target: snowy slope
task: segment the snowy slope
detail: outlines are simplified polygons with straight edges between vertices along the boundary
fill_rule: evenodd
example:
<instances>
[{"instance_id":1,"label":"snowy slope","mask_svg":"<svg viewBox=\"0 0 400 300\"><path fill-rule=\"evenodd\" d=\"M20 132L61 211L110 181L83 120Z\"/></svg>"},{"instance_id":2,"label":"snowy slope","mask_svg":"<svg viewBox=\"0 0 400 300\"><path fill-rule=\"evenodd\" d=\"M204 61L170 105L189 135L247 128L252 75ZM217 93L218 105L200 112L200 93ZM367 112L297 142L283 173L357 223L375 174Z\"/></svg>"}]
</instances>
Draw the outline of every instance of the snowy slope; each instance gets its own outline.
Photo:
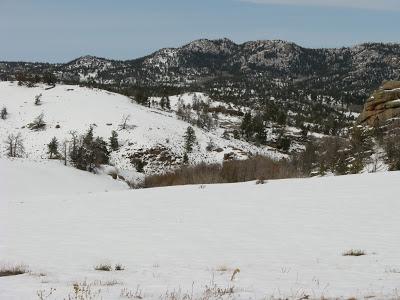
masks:
<instances>
[{"instance_id":1,"label":"snowy slope","mask_svg":"<svg viewBox=\"0 0 400 300\"><path fill-rule=\"evenodd\" d=\"M84 88L76 86L58 85L54 88L50 89L42 85L32 88L23 87L11 82L0 82L0 108L6 106L9 113L7 120L0 122L0 140L4 141L9 133L21 133L25 142L26 156L30 158L47 158L47 145L54 135L61 141L71 138L69 132L75 130L79 133L85 133L90 125L94 125L95 134L108 139L112 130L117 130L123 147L116 153L112 153L112 162L121 169L131 170L135 167L131 164L130 157L134 153L149 151L160 148L173 159L162 162L156 157L152 160L148 157L144 157L148 163L144 171L150 172L159 171L181 163L184 150L184 133L189 124L176 118L175 114L145 107L132 102L129 98L101 90ZM222 130L208 132L195 128L198 144L189 158L192 163L203 161L214 162L221 162L225 154L233 152L237 158L245 158L250 153L260 153L276 157L280 156L271 148L259 148L244 142L232 139L228 140L221 138ZM48 123L46 130L38 131L33 131L25 126L30 123L41 113L44 113L44 120ZM130 130L118 130L121 123L124 115L130 117L128 122ZM34 105L35 96L42 94L41 106ZM211 141L219 151L207 151L206 147ZM3 148L0 155L4 156ZM57 130L56 125L61 126Z\"/></svg>"},{"instance_id":2,"label":"snowy slope","mask_svg":"<svg viewBox=\"0 0 400 300\"><path fill-rule=\"evenodd\" d=\"M0 277L0 299L37 299L37 291L49 292L51 288L57 288L48 299L68 299L68 294L72 295L74 282L89 286L93 295L100 289L100 295L89 299L128 299L120 294L138 290L143 299L182 299L186 293L194 299L212 299L218 297L205 296L206 285L223 288L234 287L231 299L342 299L372 297L376 299L398 299L400 286L400 219L398 215L400 203L395 195L400 194L400 172L322 178L270 181L264 185L257 185L253 182L237 184L175 187L140 190L101 192L104 188L96 188L95 193L73 193L73 186L67 191L60 189L58 196L51 190L48 195L21 192L17 185L10 186L8 197L0 197L0 264L27 264L32 273L10 277ZM126 270L106 272L95 271L94 266L101 263L122 264ZM9 173L9 181L21 179L11 163L1 163L2 176ZM363 249L367 255L358 257L346 257L341 254L349 249ZM31 177L32 182L41 184L45 175L41 172ZM49 179L47 185L61 185L57 178ZM235 268L241 269L234 279L230 280ZM26 177L19 180L23 188ZM165 295L175 291L175 297Z\"/></svg>"},{"instance_id":3,"label":"snowy slope","mask_svg":"<svg viewBox=\"0 0 400 300\"><path fill-rule=\"evenodd\" d=\"M20 195L24 195L37 196L53 194L58 195L62 193L63 195L94 192L103 192L129 189L126 183L114 180L110 176L104 175L94 175L88 172L81 171L71 167L65 167L60 161L53 161L37 160L37 161L17 159L10 160L6 159L0 159L0 183L1 197L14 197Z\"/></svg>"}]
</instances>

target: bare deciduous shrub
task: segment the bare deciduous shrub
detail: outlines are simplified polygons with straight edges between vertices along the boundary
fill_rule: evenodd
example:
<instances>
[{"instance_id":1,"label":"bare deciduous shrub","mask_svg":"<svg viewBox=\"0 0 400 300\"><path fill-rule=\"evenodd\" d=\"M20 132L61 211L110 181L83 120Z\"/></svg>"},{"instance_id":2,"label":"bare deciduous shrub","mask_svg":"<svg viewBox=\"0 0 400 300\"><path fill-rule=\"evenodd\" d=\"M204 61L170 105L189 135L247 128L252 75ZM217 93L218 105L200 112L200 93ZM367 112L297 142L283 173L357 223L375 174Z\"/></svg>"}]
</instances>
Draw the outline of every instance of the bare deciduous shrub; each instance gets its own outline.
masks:
<instances>
[{"instance_id":1,"label":"bare deciduous shrub","mask_svg":"<svg viewBox=\"0 0 400 300\"><path fill-rule=\"evenodd\" d=\"M346 251L341 255L346 256L361 256L366 255L366 252L362 250L356 249L351 249L347 251Z\"/></svg>"},{"instance_id":2,"label":"bare deciduous shrub","mask_svg":"<svg viewBox=\"0 0 400 300\"><path fill-rule=\"evenodd\" d=\"M50 290L49 291L45 290L39 290L37 291L37 295L40 300L48 299L56 290L55 288L50 288Z\"/></svg>"},{"instance_id":3,"label":"bare deciduous shrub","mask_svg":"<svg viewBox=\"0 0 400 300\"><path fill-rule=\"evenodd\" d=\"M19 132L17 135L12 134L8 135L6 142L5 140L7 155L10 157L22 157L25 151L24 148L22 136Z\"/></svg>"},{"instance_id":4,"label":"bare deciduous shrub","mask_svg":"<svg viewBox=\"0 0 400 300\"><path fill-rule=\"evenodd\" d=\"M239 160L225 161L222 165L216 164L209 165L204 163L194 166L184 166L169 173L158 175L153 175L145 177L144 187L170 186L175 185L198 184L229 183L249 181L259 179L274 179L300 177L301 173L297 171L293 164L286 160L277 161L263 156L256 156L246 160Z\"/></svg>"},{"instance_id":5,"label":"bare deciduous shrub","mask_svg":"<svg viewBox=\"0 0 400 300\"><path fill-rule=\"evenodd\" d=\"M265 184L266 182L264 178L259 178L261 179L257 179L256 182L257 185L261 184Z\"/></svg>"},{"instance_id":6,"label":"bare deciduous shrub","mask_svg":"<svg viewBox=\"0 0 400 300\"><path fill-rule=\"evenodd\" d=\"M19 275L27 273L28 271L27 267L23 265L18 265L14 266L1 266L0 269L0 277L11 276Z\"/></svg>"},{"instance_id":7,"label":"bare deciduous shrub","mask_svg":"<svg viewBox=\"0 0 400 300\"><path fill-rule=\"evenodd\" d=\"M98 271L110 271L112 270L112 266L109 264L100 264L94 267L94 269Z\"/></svg>"},{"instance_id":8,"label":"bare deciduous shrub","mask_svg":"<svg viewBox=\"0 0 400 300\"><path fill-rule=\"evenodd\" d=\"M123 115L122 118L121 122L118 126L120 130L127 130L132 129L136 126L128 124L129 121L131 116L129 114L127 115Z\"/></svg>"},{"instance_id":9,"label":"bare deciduous shrub","mask_svg":"<svg viewBox=\"0 0 400 300\"><path fill-rule=\"evenodd\" d=\"M33 122L28 124L27 127L31 129L32 130L36 130L36 131L45 129L46 125L45 121L44 120L44 114L42 113L36 117Z\"/></svg>"},{"instance_id":10,"label":"bare deciduous shrub","mask_svg":"<svg viewBox=\"0 0 400 300\"><path fill-rule=\"evenodd\" d=\"M116 270L114 271L121 271L125 270L124 266L121 264L116 264L114 269Z\"/></svg>"}]
</instances>

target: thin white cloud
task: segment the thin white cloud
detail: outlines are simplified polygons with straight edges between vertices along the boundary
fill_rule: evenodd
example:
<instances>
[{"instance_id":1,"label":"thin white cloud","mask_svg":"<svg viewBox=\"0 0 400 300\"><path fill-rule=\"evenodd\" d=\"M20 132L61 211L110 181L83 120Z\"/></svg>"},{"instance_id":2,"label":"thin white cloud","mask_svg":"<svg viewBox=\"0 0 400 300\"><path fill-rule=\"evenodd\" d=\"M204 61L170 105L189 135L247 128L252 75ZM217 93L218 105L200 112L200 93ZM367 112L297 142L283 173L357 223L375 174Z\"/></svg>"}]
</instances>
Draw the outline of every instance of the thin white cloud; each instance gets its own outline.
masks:
<instances>
[{"instance_id":1,"label":"thin white cloud","mask_svg":"<svg viewBox=\"0 0 400 300\"><path fill-rule=\"evenodd\" d=\"M240 0L243 2L248 2L262 4L277 4L281 5L302 6L306 5L309 6L339 7L350 8L355 8L372 10L399 11L400 9L400 0Z\"/></svg>"}]
</instances>

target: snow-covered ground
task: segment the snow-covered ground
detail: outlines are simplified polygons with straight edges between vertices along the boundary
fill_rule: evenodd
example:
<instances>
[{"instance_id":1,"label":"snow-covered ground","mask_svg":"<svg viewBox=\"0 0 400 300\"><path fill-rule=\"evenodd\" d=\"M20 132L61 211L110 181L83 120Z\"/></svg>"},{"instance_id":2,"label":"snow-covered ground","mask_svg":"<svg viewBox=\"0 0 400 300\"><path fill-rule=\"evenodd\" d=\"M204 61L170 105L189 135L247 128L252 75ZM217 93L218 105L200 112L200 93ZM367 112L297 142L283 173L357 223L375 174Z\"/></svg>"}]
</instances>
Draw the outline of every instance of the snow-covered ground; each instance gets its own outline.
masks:
<instances>
[{"instance_id":1,"label":"snow-covered ground","mask_svg":"<svg viewBox=\"0 0 400 300\"><path fill-rule=\"evenodd\" d=\"M102 90L85 88L77 86L59 85L50 89L42 84L32 88L18 86L16 82L0 82L0 109L5 106L9 113L7 120L0 120L0 141L5 140L10 133L17 134L21 132L26 152L26 157L33 158L47 158L47 145L54 136L61 142L71 138L70 131L76 131L81 134L85 133L92 124L94 128L94 134L108 140L112 130L117 130L122 148L117 152L112 153L112 163L121 170L134 170L135 166L130 162L130 156L136 152L151 151L156 148L164 151L167 157L172 157L172 161L144 158L148 164L144 169L149 173L161 171L172 163L180 164L184 151L184 135L189 123L177 119L174 113L148 108L137 104L127 97ZM273 149L268 147L260 148L245 142L233 139L229 140L221 138L223 131L219 129L209 132L194 127L198 143L193 152L189 154L190 163L197 163L203 161L212 163L222 162L225 154L231 153L238 158L245 158L250 154L262 154L274 157L282 157ZM27 127L40 113L44 113L44 120L47 124L46 129L39 131L32 130ZM128 130L120 130L119 126L124 116L129 116ZM34 105L35 96L42 94L41 105ZM214 144L214 150L205 150L210 143ZM6 154L1 144L0 157ZM178 97L172 97L173 101L177 102ZM182 95L185 99L189 97Z\"/></svg>"},{"instance_id":2,"label":"snow-covered ground","mask_svg":"<svg viewBox=\"0 0 400 300\"><path fill-rule=\"evenodd\" d=\"M0 299L40 299L37 294L46 296L55 287L49 299L74 299L74 283L79 295L90 288L90 297L77 299L132 299L141 297L145 299L210 299L224 293L228 287L233 287L233 294L224 294L223 299L304 299L351 298L398 299L400 295L400 231L399 172L368 174L334 177L270 181L263 185L257 185L253 182L234 184L176 187L126 191L123 184L105 177L77 171L54 162L12 161L0 160L0 265L26 264L31 272L27 274L0 278ZM126 268L122 271L95 271L94 266L102 263L121 264ZM363 249L367 255L356 257L341 255L351 249ZM240 270L231 281L235 268Z\"/></svg>"}]
</instances>

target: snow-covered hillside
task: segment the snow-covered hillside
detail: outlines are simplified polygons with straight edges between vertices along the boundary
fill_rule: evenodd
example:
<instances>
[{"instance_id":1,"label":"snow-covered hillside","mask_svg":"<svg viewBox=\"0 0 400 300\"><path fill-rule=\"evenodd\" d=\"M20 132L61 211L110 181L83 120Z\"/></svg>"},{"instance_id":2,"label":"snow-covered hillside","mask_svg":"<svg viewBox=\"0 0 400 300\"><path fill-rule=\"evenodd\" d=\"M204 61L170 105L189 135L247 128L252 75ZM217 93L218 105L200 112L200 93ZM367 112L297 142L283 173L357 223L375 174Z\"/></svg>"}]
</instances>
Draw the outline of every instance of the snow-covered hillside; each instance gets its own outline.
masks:
<instances>
[{"instance_id":1,"label":"snow-covered hillside","mask_svg":"<svg viewBox=\"0 0 400 300\"><path fill-rule=\"evenodd\" d=\"M66 195L84 193L103 192L128 189L128 185L124 182L113 180L110 176L104 175L99 175L95 176L87 172L81 171L71 167L65 167L60 161L40 160L16 159L11 160L5 159L0 159L0 188L1 192L0 196L5 199L19 195L26 195L37 196L53 194L57 195L62 194ZM37 179L38 175L40 179Z\"/></svg>"},{"instance_id":2,"label":"snow-covered hillside","mask_svg":"<svg viewBox=\"0 0 400 300\"><path fill-rule=\"evenodd\" d=\"M222 299L267 299L398 299L400 286L400 219L398 215L400 204L396 196L400 193L399 172L305 179L270 181L263 185L257 185L253 182L235 184L177 187L122 191L117 187L105 189L105 182L98 176L82 172L86 176L98 181L98 186L88 184L92 190L82 190L81 185L89 181L72 173L72 169L64 167L65 177L53 176L57 165L39 163L0 160L1 184L6 178L7 194L3 194L4 186L1 187L0 208L0 265L25 264L30 272L19 276L0 277L0 299L38 299L37 293L44 298L52 291L48 299L75 299L74 286L77 294L87 296L79 299ZM123 264L125 271L96 271L93 267L102 264ZM351 249L362 249L366 255L357 257L341 255ZM28 183L41 188L40 194L24 187ZM240 270L231 281L235 269Z\"/></svg>"},{"instance_id":3,"label":"snow-covered hillside","mask_svg":"<svg viewBox=\"0 0 400 300\"><path fill-rule=\"evenodd\" d=\"M42 85L32 88L22 86L9 82L0 82L0 108L5 106L9 113L7 119L0 122L0 141L5 140L9 134L22 133L27 158L47 158L47 145L54 135L60 142L71 139L70 132L75 130L81 134L88 130L89 126L94 125L94 134L109 139L112 130L118 131L120 142L122 146L118 152L111 153L111 162L121 169L128 170L135 170L134 165L130 162L133 156L142 158L147 164L145 168L145 172L158 172L177 165L181 164L184 151L184 133L189 124L178 119L174 113L145 107L135 103L128 97L100 90L67 85L58 85L53 88ZM246 158L250 153L254 154L258 153L273 156L280 156L271 148L266 147L262 149L241 141L233 139L222 139L223 129L217 129L210 132L195 128L198 143L193 152L189 154L189 161L193 163L202 161L209 162L222 162L225 154L238 158ZM44 113L44 120L47 124L45 130L33 131L27 127L40 113ZM119 130L122 119L129 115L127 130ZM41 95L41 105L34 105L36 95ZM3 148L0 155L6 155ZM206 147L212 143L212 148ZM172 97L173 101L179 98Z\"/></svg>"}]
</instances>

